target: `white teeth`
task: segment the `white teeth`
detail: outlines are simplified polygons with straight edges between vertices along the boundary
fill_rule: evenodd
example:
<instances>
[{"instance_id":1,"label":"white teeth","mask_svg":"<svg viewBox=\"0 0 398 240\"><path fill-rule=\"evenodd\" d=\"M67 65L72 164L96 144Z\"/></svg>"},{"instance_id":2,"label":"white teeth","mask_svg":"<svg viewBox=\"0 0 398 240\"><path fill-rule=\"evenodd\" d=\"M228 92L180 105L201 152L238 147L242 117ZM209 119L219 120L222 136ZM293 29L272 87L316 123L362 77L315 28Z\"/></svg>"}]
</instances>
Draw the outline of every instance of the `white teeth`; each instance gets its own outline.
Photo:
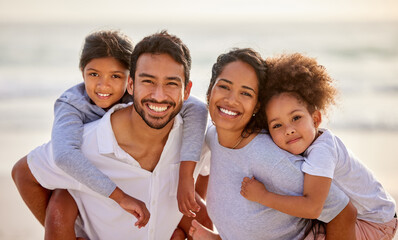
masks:
<instances>
[{"instance_id":1,"label":"white teeth","mask_svg":"<svg viewBox=\"0 0 398 240\"><path fill-rule=\"evenodd\" d=\"M226 109L222 108L220 108L220 111L228 115L235 116L238 114L238 113L230 111Z\"/></svg>"},{"instance_id":2,"label":"white teeth","mask_svg":"<svg viewBox=\"0 0 398 240\"><path fill-rule=\"evenodd\" d=\"M167 107L161 107L150 105L147 106L152 110L156 112L163 112L163 111L167 110Z\"/></svg>"},{"instance_id":3,"label":"white teeth","mask_svg":"<svg viewBox=\"0 0 398 240\"><path fill-rule=\"evenodd\" d=\"M110 96L110 94L97 93L99 96L104 97Z\"/></svg>"}]
</instances>

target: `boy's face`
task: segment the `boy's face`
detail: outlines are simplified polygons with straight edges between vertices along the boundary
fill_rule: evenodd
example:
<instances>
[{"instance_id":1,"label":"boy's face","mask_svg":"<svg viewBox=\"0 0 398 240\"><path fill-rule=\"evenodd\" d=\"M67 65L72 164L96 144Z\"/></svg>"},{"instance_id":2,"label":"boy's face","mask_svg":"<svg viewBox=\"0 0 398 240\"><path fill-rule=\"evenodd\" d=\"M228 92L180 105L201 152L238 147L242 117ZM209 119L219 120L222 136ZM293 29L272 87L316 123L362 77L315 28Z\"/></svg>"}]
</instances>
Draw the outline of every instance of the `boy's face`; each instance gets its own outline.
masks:
<instances>
[{"instance_id":1,"label":"boy's face","mask_svg":"<svg viewBox=\"0 0 398 240\"><path fill-rule=\"evenodd\" d=\"M167 54L156 54L144 53L138 58L134 81L130 80L128 86L129 93L133 95L134 109L141 117L149 127L156 129L161 129L171 122L181 109L183 103L189 96L191 86L191 82L185 87L184 66L176 61Z\"/></svg>"},{"instance_id":2,"label":"boy's face","mask_svg":"<svg viewBox=\"0 0 398 240\"><path fill-rule=\"evenodd\" d=\"M269 132L274 142L281 148L293 154L301 154L310 146L317 136L317 128L321 122L321 115L319 111L314 111L314 113L310 114L305 104L298 99L298 98L290 93L281 93L281 94L273 96L267 104L266 109L266 113L268 121Z\"/></svg>"},{"instance_id":3,"label":"boy's face","mask_svg":"<svg viewBox=\"0 0 398 240\"><path fill-rule=\"evenodd\" d=\"M122 65L119 61L112 57L107 57L103 58L96 58L90 61L84 68L82 72L85 84L85 88L88 95L93 102L98 106L106 110L111 107L115 104L118 103L123 96L126 90L127 84L129 77L129 70Z\"/></svg>"}]
</instances>

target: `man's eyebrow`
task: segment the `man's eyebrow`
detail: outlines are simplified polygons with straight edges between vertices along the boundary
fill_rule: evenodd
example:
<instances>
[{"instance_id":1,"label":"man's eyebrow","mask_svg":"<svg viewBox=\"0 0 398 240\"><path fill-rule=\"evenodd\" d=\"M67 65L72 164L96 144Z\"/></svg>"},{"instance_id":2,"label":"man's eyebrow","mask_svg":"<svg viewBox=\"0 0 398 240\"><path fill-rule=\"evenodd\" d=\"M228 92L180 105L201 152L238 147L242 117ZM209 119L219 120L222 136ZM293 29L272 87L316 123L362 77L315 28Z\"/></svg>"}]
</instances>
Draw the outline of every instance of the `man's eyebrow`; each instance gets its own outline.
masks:
<instances>
[{"instance_id":1,"label":"man's eyebrow","mask_svg":"<svg viewBox=\"0 0 398 240\"><path fill-rule=\"evenodd\" d=\"M137 76L142 77L146 77L155 79L157 78L153 75L146 73L141 73ZM182 82L182 79L180 77L176 76L173 76L165 78L168 80L172 80Z\"/></svg>"},{"instance_id":2,"label":"man's eyebrow","mask_svg":"<svg viewBox=\"0 0 398 240\"><path fill-rule=\"evenodd\" d=\"M145 77L154 78L156 77L150 74L145 73L141 73L137 76L141 77Z\"/></svg>"},{"instance_id":3,"label":"man's eyebrow","mask_svg":"<svg viewBox=\"0 0 398 240\"><path fill-rule=\"evenodd\" d=\"M182 79L180 77L176 76L171 76L173 77L167 77L167 80L172 80L182 82Z\"/></svg>"}]
</instances>

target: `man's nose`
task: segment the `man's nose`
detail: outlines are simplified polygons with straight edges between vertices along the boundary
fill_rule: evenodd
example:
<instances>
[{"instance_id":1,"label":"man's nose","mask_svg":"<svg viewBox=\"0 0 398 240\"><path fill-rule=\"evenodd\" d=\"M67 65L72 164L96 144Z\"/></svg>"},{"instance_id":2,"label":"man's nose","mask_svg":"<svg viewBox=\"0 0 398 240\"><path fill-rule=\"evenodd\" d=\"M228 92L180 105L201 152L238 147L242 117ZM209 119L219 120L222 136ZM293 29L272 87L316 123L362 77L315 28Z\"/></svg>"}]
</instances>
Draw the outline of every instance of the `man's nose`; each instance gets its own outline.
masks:
<instances>
[{"instance_id":1,"label":"man's nose","mask_svg":"<svg viewBox=\"0 0 398 240\"><path fill-rule=\"evenodd\" d=\"M166 95L165 91L163 87L164 86L159 85L157 86L155 86L153 90L152 97L158 101L160 102L166 99L167 98Z\"/></svg>"}]
</instances>

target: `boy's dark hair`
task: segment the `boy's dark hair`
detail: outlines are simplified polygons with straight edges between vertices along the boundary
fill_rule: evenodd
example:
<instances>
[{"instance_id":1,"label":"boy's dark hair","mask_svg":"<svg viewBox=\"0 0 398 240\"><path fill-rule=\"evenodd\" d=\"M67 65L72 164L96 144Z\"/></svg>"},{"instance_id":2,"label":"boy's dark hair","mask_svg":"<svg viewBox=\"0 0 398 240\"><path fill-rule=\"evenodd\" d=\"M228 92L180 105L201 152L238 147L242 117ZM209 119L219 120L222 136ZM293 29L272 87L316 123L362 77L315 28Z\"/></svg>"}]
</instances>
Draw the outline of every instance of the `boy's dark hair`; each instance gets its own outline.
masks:
<instances>
[{"instance_id":1,"label":"boy's dark hair","mask_svg":"<svg viewBox=\"0 0 398 240\"><path fill-rule=\"evenodd\" d=\"M268 78L266 86L266 94L263 96L266 98L264 107L266 107L267 102L274 96L284 92L292 93L292 95L297 97L299 101L303 101L307 106L308 111L312 113L316 110L326 113L326 111L331 105L335 104L335 98L337 94L337 91L333 84L333 80L329 75L324 67L318 64L315 58L311 58L298 53L286 54L275 57L269 58L266 61L268 65Z\"/></svg>"},{"instance_id":2,"label":"boy's dark hair","mask_svg":"<svg viewBox=\"0 0 398 240\"><path fill-rule=\"evenodd\" d=\"M207 93L207 102L209 105L209 100L212 89L215 83L217 78L228 64L236 61L240 61L249 64L254 70L257 76L258 80L258 97L257 99L260 106L259 110L263 104L261 100L264 98L260 97L265 93L265 83L267 79L266 70L267 70L267 66L265 62L259 53L250 48L235 48L230 51L219 56L218 57L216 62L212 68L212 74L208 88ZM257 132L264 128L265 120L265 111L258 111L255 116L251 118L244 131L242 134Z\"/></svg>"},{"instance_id":3,"label":"boy's dark hair","mask_svg":"<svg viewBox=\"0 0 398 240\"><path fill-rule=\"evenodd\" d=\"M90 34L86 37L81 53L79 65L79 69L83 70L86 65L93 59L98 58L109 57L113 57L116 59L128 69L130 65L131 54L133 50L133 44L129 37L118 31L114 30L102 30Z\"/></svg>"},{"instance_id":4,"label":"boy's dark hair","mask_svg":"<svg viewBox=\"0 0 398 240\"><path fill-rule=\"evenodd\" d=\"M177 62L184 66L185 88L188 84L190 79L191 59L190 52L186 45L182 42L180 38L170 34L165 30L146 37L137 44L131 56L130 75L134 81L136 66L138 58L144 53L157 54L167 54L173 58Z\"/></svg>"}]
</instances>

